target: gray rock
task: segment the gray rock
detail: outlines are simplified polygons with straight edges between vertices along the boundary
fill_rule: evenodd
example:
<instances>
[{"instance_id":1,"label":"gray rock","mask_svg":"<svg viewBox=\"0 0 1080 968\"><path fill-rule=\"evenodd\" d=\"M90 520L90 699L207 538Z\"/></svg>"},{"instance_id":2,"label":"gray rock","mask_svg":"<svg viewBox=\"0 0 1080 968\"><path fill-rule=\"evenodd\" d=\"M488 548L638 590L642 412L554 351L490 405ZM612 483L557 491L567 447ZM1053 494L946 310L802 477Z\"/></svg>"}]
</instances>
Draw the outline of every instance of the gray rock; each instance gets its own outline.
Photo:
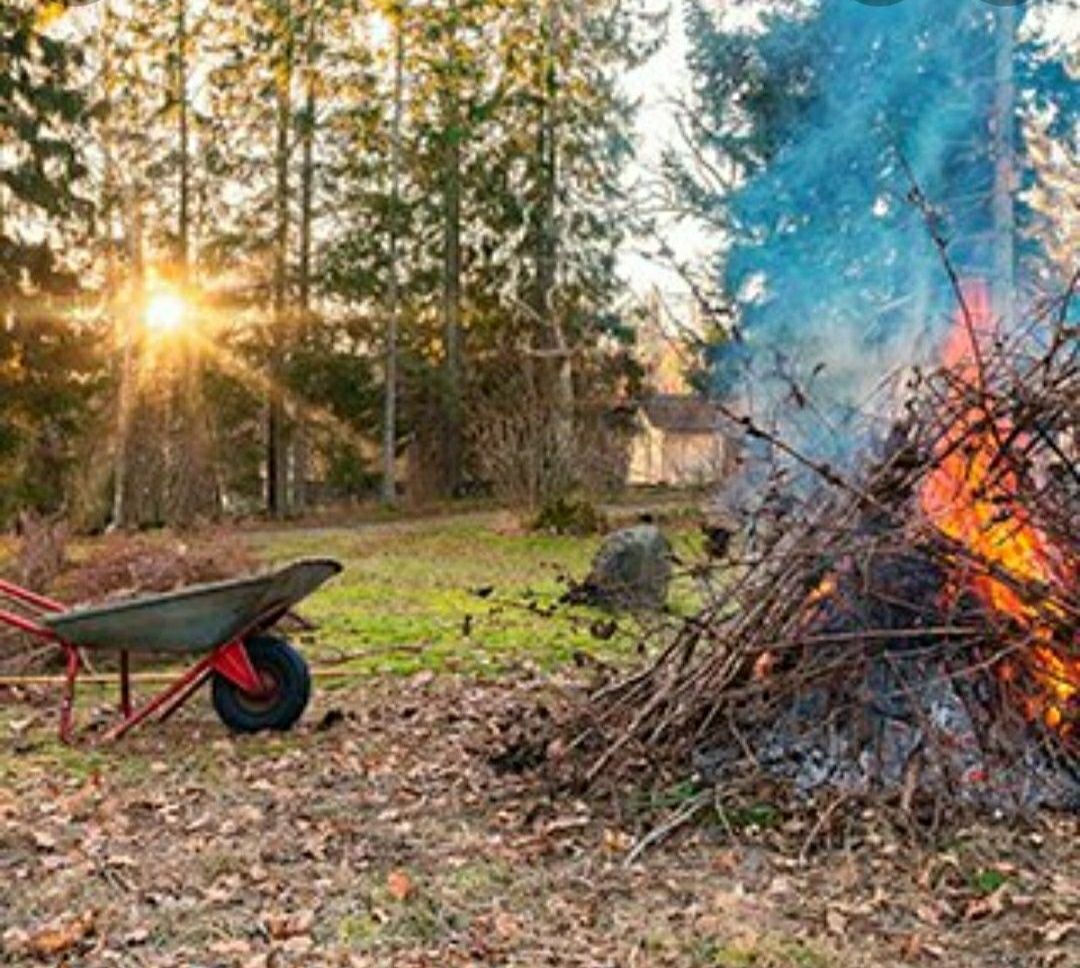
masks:
<instances>
[{"instance_id":1,"label":"gray rock","mask_svg":"<svg viewBox=\"0 0 1080 968\"><path fill-rule=\"evenodd\" d=\"M572 602L596 605L608 608L636 610L661 610L666 603L672 570L672 548L666 537L654 524L643 524L615 531L606 538L596 555L588 578L569 592L566 599Z\"/></svg>"}]
</instances>

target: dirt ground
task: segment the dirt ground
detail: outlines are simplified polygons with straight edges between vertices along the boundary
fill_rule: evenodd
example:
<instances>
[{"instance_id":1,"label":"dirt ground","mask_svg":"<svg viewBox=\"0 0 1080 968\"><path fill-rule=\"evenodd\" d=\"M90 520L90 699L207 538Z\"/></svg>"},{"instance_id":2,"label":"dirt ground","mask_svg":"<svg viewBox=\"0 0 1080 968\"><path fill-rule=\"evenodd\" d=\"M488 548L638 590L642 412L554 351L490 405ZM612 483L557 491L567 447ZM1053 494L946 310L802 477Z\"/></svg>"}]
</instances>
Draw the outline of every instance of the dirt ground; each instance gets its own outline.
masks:
<instances>
[{"instance_id":1,"label":"dirt ground","mask_svg":"<svg viewBox=\"0 0 1080 968\"><path fill-rule=\"evenodd\" d=\"M564 700L557 679L521 677L483 682L425 673L322 692L299 730L286 736L231 738L201 698L168 725L142 731L110 750L66 750L53 741L51 709L27 701L6 707L0 763L0 964L234 966L767 966L1080 966L1080 869L1075 818L1043 817L1029 823L973 826L926 847L868 820L849 843L798 858L807 837L807 818L776 823L767 812L737 833L709 824L683 833L626 866L634 840L672 804L613 800L590 804L553 790L541 773L496 770L491 756Z\"/></svg>"}]
</instances>

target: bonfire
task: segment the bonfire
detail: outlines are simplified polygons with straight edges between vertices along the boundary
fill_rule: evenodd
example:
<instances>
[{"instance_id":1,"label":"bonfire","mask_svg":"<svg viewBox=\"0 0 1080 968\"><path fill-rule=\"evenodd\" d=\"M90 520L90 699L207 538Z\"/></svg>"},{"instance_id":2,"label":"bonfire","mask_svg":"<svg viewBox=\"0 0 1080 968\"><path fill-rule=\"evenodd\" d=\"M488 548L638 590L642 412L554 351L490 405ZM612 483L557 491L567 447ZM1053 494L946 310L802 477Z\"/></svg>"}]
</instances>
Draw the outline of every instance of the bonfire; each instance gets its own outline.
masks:
<instances>
[{"instance_id":1,"label":"bonfire","mask_svg":"<svg viewBox=\"0 0 1080 968\"><path fill-rule=\"evenodd\" d=\"M1080 355L1066 306L1049 307L1020 332L998 333L984 286L957 287L961 304L939 368L913 375L905 403L883 452L857 476L816 461L746 416L728 414L745 432L813 474L819 485L809 497L785 507L783 525L768 544L745 545L742 557L727 562L711 598L648 666L596 695L592 727L604 740L590 779L619 764L682 763L705 789L729 795L768 776L809 797L822 790L892 797L909 810L946 801L999 810L1080 806L1080 597L1077 593L1080 413Z\"/></svg>"}]
</instances>

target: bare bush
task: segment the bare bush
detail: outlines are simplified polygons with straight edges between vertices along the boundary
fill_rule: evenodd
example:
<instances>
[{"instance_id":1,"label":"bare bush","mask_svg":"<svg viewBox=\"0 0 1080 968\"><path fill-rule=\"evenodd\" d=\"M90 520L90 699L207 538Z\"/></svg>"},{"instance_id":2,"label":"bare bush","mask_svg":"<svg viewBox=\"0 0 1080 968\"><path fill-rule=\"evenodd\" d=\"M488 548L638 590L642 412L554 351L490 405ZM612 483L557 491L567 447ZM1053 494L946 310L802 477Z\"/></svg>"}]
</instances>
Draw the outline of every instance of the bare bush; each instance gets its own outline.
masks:
<instances>
[{"instance_id":1,"label":"bare bush","mask_svg":"<svg viewBox=\"0 0 1080 968\"><path fill-rule=\"evenodd\" d=\"M496 497L509 506L531 513L575 493L591 496L619 490L625 482L629 448L629 437L610 407L577 407L572 414L563 414L550 396L526 373L511 375L495 391L491 391L472 409L470 442L480 476L490 484Z\"/></svg>"},{"instance_id":2,"label":"bare bush","mask_svg":"<svg viewBox=\"0 0 1080 968\"><path fill-rule=\"evenodd\" d=\"M546 407L526 404L508 410L491 412L478 422L473 432L475 450L482 475L490 482L497 498L511 506L533 513L549 501L565 495L574 489L578 479L575 464L576 449L573 431L567 433Z\"/></svg>"},{"instance_id":3,"label":"bare bush","mask_svg":"<svg viewBox=\"0 0 1080 968\"><path fill-rule=\"evenodd\" d=\"M19 583L35 591L46 591L66 564L69 530L66 520L58 517L43 517L32 512L22 512L18 518L17 528L20 539L16 560L16 572Z\"/></svg>"}]
</instances>

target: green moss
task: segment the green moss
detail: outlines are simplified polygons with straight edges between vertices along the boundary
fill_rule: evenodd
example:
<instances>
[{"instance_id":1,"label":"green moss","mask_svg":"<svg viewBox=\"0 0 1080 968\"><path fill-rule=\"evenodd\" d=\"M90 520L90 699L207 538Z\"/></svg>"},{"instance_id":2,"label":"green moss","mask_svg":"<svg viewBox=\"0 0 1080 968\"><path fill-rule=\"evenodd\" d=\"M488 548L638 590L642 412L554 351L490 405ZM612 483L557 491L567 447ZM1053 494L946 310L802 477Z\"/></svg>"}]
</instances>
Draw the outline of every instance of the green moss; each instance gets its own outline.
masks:
<instances>
[{"instance_id":1,"label":"green moss","mask_svg":"<svg viewBox=\"0 0 1080 968\"><path fill-rule=\"evenodd\" d=\"M438 898L415 884L414 893L406 899L395 898L382 881L376 881L360 897L355 909L341 917L337 925L336 935L340 942L354 949L370 951L431 944L462 927L464 922L457 913L445 907Z\"/></svg>"},{"instance_id":2,"label":"green moss","mask_svg":"<svg viewBox=\"0 0 1080 968\"><path fill-rule=\"evenodd\" d=\"M504 863L492 860L479 860L464 864L451 870L442 880L440 886L450 894L468 903L487 902L493 899L506 896L513 887L516 879L515 872Z\"/></svg>"},{"instance_id":3,"label":"green moss","mask_svg":"<svg viewBox=\"0 0 1080 968\"><path fill-rule=\"evenodd\" d=\"M337 932L338 941L349 947L361 949L369 947L378 937L380 929L380 924L371 913L348 914L339 921Z\"/></svg>"},{"instance_id":4,"label":"green moss","mask_svg":"<svg viewBox=\"0 0 1080 968\"><path fill-rule=\"evenodd\" d=\"M17 751L0 751L0 782L13 784L35 773L45 774L60 780L83 782L100 775L108 775L122 782L136 782L149 775L149 763L146 758L128 749L121 753L114 750L92 749L84 745L68 746L60 743L50 723L34 730Z\"/></svg>"},{"instance_id":5,"label":"green moss","mask_svg":"<svg viewBox=\"0 0 1080 968\"><path fill-rule=\"evenodd\" d=\"M1009 880L1008 876L999 869L991 867L992 868L983 868L973 872L970 878L972 889L984 896L992 894L1003 886Z\"/></svg>"},{"instance_id":6,"label":"green moss","mask_svg":"<svg viewBox=\"0 0 1080 968\"><path fill-rule=\"evenodd\" d=\"M767 803L757 803L725 810L722 817L718 817L718 821L735 830L746 830L752 828L763 829L770 829L779 825L783 818L779 809L774 805Z\"/></svg>"},{"instance_id":7,"label":"green moss","mask_svg":"<svg viewBox=\"0 0 1080 968\"><path fill-rule=\"evenodd\" d=\"M716 939L706 939L699 942L692 954L695 963L712 968L829 968L836 962L827 952L807 941L766 937L752 941L723 941Z\"/></svg>"},{"instance_id":8,"label":"green moss","mask_svg":"<svg viewBox=\"0 0 1080 968\"><path fill-rule=\"evenodd\" d=\"M494 675L526 662L550 670L582 652L609 662L631 656L637 634L629 622L604 642L592 637L588 628L600 613L557 606L568 576L583 577L601 539L548 534L500 533L495 516L482 515L352 529L258 531L246 536L255 554L271 565L306 555L330 555L344 562L344 573L301 605L300 612L319 627L299 639L315 663L333 661L358 674L408 675L424 670ZM687 611L697 603L692 581L679 581L672 595L676 612ZM697 535L675 535L679 555L693 554Z\"/></svg>"}]
</instances>

